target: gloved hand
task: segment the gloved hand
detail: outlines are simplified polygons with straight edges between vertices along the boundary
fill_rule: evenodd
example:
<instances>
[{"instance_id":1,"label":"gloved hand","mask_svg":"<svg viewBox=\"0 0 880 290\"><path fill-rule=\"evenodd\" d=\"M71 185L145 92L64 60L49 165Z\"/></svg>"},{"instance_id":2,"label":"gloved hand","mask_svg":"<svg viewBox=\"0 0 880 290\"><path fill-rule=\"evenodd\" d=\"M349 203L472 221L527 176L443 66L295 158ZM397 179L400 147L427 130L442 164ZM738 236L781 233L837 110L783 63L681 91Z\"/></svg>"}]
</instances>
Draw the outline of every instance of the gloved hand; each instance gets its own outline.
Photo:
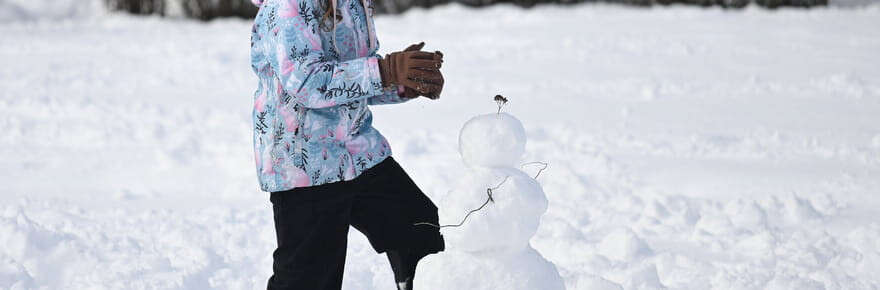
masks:
<instances>
[{"instance_id":1,"label":"gloved hand","mask_svg":"<svg viewBox=\"0 0 880 290\"><path fill-rule=\"evenodd\" d=\"M382 78L383 86L400 85L405 87L404 95L408 96L413 96L424 95L435 99L438 97L443 85L443 78L439 71L443 61L442 54L425 52L419 51L425 44L420 42L420 44L412 45L402 52L394 52L379 60L379 65L380 73ZM410 89L409 93L406 92L406 88Z\"/></svg>"},{"instance_id":2,"label":"gloved hand","mask_svg":"<svg viewBox=\"0 0 880 290\"><path fill-rule=\"evenodd\" d=\"M420 95L418 92L411 88L407 87L403 87L404 91L400 94L401 97L406 98L410 98L410 99L419 97ZM407 47L404 51L421 51L425 44L424 42L421 42L417 44L413 44Z\"/></svg>"},{"instance_id":3,"label":"gloved hand","mask_svg":"<svg viewBox=\"0 0 880 290\"><path fill-rule=\"evenodd\" d=\"M436 72L437 76L437 86L435 91L431 91L426 94L425 96L433 100L439 99L441 93L444 85L445 81L438 67L438 69ZM438 55L442 62L443 56L442 52L439 51L435 51L435 54Z\"/></svg>"},{"instance_id":4,"label":"gloved hand","mask_svg":"<svg viewBox=\"0 0 880 290\"><path fill-rule=\"evenodd\" d=\"M423 95L418 93L415 89L408 87L404 87L404 91L400 95L404 98L416 98ZM419 42L421 43L411 45L403 51L421 51L425 44L424 42ZM436 92L429 92L427 97L435 100L439 98L440 91ZM441 81L440 88L442 90L443 83L442 74L439 76ZM438 53L442 61L442 55L438 50L436 53L437 55ZM436 72L439 74L439 70Z\"/></svg>"}]
</instances>

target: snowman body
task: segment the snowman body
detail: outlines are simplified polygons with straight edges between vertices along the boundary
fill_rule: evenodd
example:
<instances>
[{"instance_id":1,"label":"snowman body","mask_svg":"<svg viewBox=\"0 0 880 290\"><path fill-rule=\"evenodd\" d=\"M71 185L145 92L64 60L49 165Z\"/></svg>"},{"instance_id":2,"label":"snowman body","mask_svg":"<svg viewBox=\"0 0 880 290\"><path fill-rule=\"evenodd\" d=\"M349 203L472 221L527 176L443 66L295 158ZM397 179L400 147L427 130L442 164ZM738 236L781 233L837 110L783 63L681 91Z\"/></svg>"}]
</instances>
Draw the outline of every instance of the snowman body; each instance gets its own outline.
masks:
<instances>
[{"instance_id":1,"label":"snowman body","mask_svg":"<svg viewBox=\"0 0 880 290\"><path fill-rule=\"evenodd\" d=\"M564 289L564 284L556 268L531 246L529 242L536 232L542 215L547 211L547 199L539 183L533 178L518 168L525 150L526 135L522 123L510 114L502 113L476 116L465 124L459 136L459 150L468 169L461 176L459 183L440 202L440 221L446 224L456 224L472 209L478 208L485 203L482 209L474 213L459 227L444 229L446 251L436 255L429 255L420 262L416 276L417 284L432 289L523 289ZM491 201L485 202L491 194Z\"/></svg>"}]
</instances>

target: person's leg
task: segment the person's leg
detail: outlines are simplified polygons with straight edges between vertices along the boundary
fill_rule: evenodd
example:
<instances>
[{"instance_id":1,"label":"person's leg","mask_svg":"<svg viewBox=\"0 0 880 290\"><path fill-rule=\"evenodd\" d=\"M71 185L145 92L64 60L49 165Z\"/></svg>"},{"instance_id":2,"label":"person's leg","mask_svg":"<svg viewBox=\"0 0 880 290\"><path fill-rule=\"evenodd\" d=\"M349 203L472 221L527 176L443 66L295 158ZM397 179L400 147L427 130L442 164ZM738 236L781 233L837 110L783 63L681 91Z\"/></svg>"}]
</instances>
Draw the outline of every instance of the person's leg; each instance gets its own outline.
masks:
<instances>
[{"instance_id":1,"label":"person's leg","mask_svg":"<svg viewBox=\"0 0 880 290\"><path fill-rule=\"evenodd\" d=\"M444 250L443 238L438 229L430 226L417 226L413 223L423 222L438 223L437 207L418 187L393 158L389 158L366 171L355 180L358 188L352 208L351 223L355 228L366 235L374 249L379 253L386 253L400 289L411 289L418 260L429 254Z\"/></svg>"},{"instance_id":2,"label":"person's leg","mask_svg":"<svg viewBox=\"0 0 880 290\"><path fill-rule=\"evenodd\" d=\"M420 251L410 248L400 248L398 249L390 249L386 250L386 255L392 268L396 284L399 290L412 290L418 261L429 253L424 251Z\"/></svg>"},{"instance_id":3,"label":"person's leg","mask_svg":"<svg viewBox=\"0 0 880 290\"><path fill-rule=\"evenodd\" d=\"M347 234L349 226L349 218L353 195L343 182L325 185L296 189L288 191L271 193L278 248L273 253L273 273L268 282L267 289L301 289L340 290L341 286L347 245Z\"/></svg>"}]
</instances>

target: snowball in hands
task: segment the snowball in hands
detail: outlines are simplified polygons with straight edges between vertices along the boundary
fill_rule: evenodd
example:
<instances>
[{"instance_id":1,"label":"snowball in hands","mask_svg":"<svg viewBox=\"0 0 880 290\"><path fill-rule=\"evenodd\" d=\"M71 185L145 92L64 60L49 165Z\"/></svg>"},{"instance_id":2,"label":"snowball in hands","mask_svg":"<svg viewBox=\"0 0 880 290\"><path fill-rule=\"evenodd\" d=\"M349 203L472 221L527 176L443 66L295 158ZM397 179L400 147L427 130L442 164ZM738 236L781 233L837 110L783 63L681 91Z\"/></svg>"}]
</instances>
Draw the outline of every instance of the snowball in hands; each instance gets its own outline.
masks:
<instances>
[{"instance_id":1,"label":"snowball in hands","mask_svg":"<svg viewBox=\"0 0 880 290\"><path fill-rule=\"evenodd\" d=\"M467 122L462 129L459 138L460 153L469 170L463 174L459 184L440 202L440 221L445 224L457 224L470 210L480 207L487 199L487 188L498 188L491 191L494 202L488 203L483 209L475 213L460 227L445 228L443 233L448 246L445 252L424 258L417 269L416 284L431 285L437 289L469 289L478 290L501 289L545 289L549 290L564 289L564 284L555 266L529 245L530 239L535 235L542 215L546 212L548 202L540 184L530 176L518 168L525 150L526 136L521 122L510 114L502 113L476 116Z\"/></svg>"}]
</instances>

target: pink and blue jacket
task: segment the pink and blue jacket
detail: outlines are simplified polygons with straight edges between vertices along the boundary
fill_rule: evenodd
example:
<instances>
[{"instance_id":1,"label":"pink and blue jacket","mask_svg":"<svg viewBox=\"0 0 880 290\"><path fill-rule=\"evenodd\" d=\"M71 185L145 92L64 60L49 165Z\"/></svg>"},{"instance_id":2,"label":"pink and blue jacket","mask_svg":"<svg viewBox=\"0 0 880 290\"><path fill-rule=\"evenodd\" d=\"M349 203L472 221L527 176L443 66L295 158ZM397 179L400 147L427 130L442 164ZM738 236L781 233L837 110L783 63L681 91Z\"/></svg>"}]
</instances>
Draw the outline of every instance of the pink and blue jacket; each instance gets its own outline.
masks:
<instances>
[{"instance_id":1,"label":"pink and blue jacket","mask_svg":"<svg viewBox=\"0 0 880 290\"><path fill-rule=\"evenodd\" d=\"M252 30L251 55L252 67L259 79L253 110L254 146L257 173L262 191L272 192L349 180L354 178L392 154L386 139L371 125L372 117L369 105L401 103L409 99L399 97L398 88L382 88L378 65L378 45L372 20L372 1L339 0L335 25L322 21L324 10L323 0L253 0L260 8Z\"/></svg>"}]
</instances>

